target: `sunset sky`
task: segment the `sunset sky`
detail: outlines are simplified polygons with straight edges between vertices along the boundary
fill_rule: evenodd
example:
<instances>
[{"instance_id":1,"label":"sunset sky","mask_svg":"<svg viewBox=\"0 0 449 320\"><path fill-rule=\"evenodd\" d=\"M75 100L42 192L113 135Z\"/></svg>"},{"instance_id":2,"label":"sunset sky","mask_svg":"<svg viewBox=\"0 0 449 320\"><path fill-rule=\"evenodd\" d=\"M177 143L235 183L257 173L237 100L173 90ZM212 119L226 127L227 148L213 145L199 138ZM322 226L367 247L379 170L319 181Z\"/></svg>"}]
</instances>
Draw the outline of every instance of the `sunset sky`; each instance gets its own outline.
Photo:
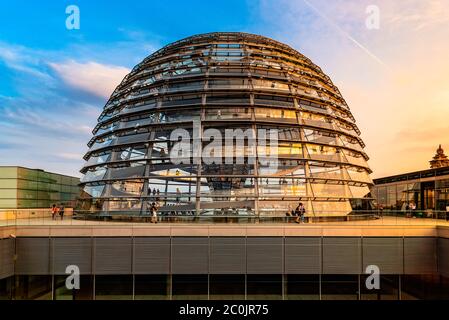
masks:
<instances>
[{"instance_id":1,"label":"sunset sky","mask_svg":"<svg viewBox=\"0 0 449 320\"><path fill-rule=\"evenodd\" d=\"M324 70L339 88L349 105L362 132L374 178L429 168L428 163L440 143L449 151L449 0L297 0L249 1L128 1L124 6L115 1L41 1L30 7L30 1L12 1L0 0L0 165L19 165L79 176L91 131L103 106L115 87L134 65L162 46L193 34L217 31L241 31L264 35L288 44L307 56ZM65 25L67 5L76 4L80 9L81 23L80 30L68 30ZM369 15L366 10L372 4L380 9L380 29L368 29L365 23Z\"/></svg>"}]
</instances>

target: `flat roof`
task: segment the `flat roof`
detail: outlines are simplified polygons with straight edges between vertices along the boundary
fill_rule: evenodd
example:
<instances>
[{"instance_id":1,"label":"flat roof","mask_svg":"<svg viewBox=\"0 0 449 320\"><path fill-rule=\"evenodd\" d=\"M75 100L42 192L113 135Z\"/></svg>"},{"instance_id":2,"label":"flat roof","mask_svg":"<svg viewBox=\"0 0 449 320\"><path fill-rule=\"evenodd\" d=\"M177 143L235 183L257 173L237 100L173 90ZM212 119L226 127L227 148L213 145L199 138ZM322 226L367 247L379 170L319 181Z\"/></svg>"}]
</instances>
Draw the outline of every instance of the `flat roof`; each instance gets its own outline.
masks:
<instances>
[{"instance_id":1,"label":"flat roof","mask_svg":"<svg viewBox=\"0 0 449 320\"><path fill-rule=\"evenodd\" d=\"M0 220L0 238L6 238L12 235L23 237L168 237L172 236L193 237L435 237L439 236L449 238L449 222L442 219L417 219L385 216L381 219L373 220L298 224L292 223L243 223L239 224L221 223L160 223L156 224L146 223L132 223L74 220L69 218L62 221L46 218L7 220Z\"/></svg>"},{"instance_id":2,"label":"flat roof","mask_svg":"<svg viewBox=\"0 0 449 320\"><path fill-rule=\"evenodd\" d=\"M36 168L32 168L21 166L2 165L1 165L0 164L0 169L3 168L19 168L28 170L44 172L52 174L54 174L71 178L81 179L79 177L73 176L68 175L54 172L43 170L45 169Z\"/></svg>"},{"instance_id":3,"label":"flat roof","mask_svg":"<svg viewBox=\"0 0 449 320\"><path fill-rule=\"evenodd\" d=\"M127 225L92 225L88 226L76 225L55 225L43 226L21 225L0 227L0 238L7 238L13 235L19 237L440 237L449 238L449 227L442 225L347 225L317 225L300 226L286 225L200 225Z\"/></svg>"},{"instance_id":4,"label":"flat roof","mask_svg":"<svg viewBox=\"0 0 449 320\"><path fill-rule=\"evenodd\" d=\"M412 172L396 175L373 179L374 184L377 185L396 182L414 180L432 177L437 177L449 175L449 167L442 167L440 168L435 168Z\"/></svg>"}]
</instances>

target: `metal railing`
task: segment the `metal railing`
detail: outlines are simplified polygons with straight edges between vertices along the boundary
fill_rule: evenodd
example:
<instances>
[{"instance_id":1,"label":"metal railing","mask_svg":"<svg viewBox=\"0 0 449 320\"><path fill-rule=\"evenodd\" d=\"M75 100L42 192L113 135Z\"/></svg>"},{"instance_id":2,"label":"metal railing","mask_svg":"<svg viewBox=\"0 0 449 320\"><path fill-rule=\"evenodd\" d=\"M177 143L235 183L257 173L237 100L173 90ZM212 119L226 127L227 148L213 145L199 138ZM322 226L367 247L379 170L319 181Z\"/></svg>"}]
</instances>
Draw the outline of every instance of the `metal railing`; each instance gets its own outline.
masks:
<instances>
[{"instance_id":1,"label":"metal railing","mask_svg":"<svg viewBox=\"0 0 449 320\"><path fill-rule=\"evenodd\" d=\"M156 222L166 224L190 224L194 223L205 224L274 224L303 223L304 225L323 224L358 225L371 225L375 226L382 225L449 225L449 213L445 211L431 210L410 210L406 211L396 210L379 210L355 211L347 215L340 214L333 212L323 212L313 215L306 214L303 220L295 216L265 213L260 215L238 214L222 214L218 215L206 214L195 215L191 212L184 214L180 212L168 213L158 212L156 219L149 214L142 214L130 211L119 211L112 213L73 210L67 207L64 216L52 216L50 209L36 209L0 210L0 226L39 226L70 225L83 226L111 224L117 225L142 224L148 224Z\"/></svg>"}]
</instances>

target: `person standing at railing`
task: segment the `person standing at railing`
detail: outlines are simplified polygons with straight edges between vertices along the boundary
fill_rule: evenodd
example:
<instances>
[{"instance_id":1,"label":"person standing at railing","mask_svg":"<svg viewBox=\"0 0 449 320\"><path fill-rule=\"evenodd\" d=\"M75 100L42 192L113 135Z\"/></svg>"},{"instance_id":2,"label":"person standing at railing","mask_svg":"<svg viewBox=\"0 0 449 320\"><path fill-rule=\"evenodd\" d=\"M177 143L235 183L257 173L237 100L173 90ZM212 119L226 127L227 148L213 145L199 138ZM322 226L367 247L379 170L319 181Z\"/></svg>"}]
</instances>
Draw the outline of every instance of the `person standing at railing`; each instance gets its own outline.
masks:
<instances>
[{"instance_id":1,"label":"person standing at railing","mask_svg":"<svg viewBox=\"0 0 449 320\"><path fill-rule=\"evenodd\" d=\"M416 205L413 201L413 203L411 203L410 208L411 212L411 216L412 218L416 218L415 212L416 210Z\"/></svg>"},{"instance_id":2,"label":"person standing at railing","mask_svg":"<svg viewBox=\"0 0 449 320\"><path fill-rule=\"evenodd\" d=\"M306 210L303 204L301 202L300 204L300 215L301 223L305 223L305 214Z\"/></svg>"},{"instance_id":3,"label":"person standing at railing","mask_svg":"<svg viewBox=\"0 0 449 320\"><path fill-rule=\"evenodd\" d=\"M150 211L152 216L151 219L151 223L157 223L157 207L155 203L154 202L151 204Z\"/></svg>"},{"instance_id":4,"label":"person standing at railing","mask_svg":"<svg viewBox=\"0 0 449 320\"><path fill-rule=\"evenodd\" d=\"M59 214L61 218L62 221L64 217L64 211L65 209L63 204L61 204L59 208Z\"/></svg>"},{"instance_id":5,"label":"person standing at railing","mask_svg":"<svg viewBox=\"0 0 449 320\"><path fill-rule=\"evenodd\" d=\"M53 220L55 220L57 212L58 211L56 206L57 205L53 204L51 209L52 219Z\"/></svg>"}]
</instances>

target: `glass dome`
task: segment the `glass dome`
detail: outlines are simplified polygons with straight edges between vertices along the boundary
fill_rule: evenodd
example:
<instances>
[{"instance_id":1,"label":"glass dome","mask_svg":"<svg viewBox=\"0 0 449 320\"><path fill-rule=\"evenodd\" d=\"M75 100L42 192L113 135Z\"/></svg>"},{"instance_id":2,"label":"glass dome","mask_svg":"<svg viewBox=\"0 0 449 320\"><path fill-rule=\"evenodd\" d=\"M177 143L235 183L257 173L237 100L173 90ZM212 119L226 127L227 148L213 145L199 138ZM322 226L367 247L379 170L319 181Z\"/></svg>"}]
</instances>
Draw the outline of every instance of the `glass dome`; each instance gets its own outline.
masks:
<instances>
[{"instance_id":1,"label":"glass dome","mask_svg":"<svg viewBox=\"0 0 449 320\"><path fill-rule=\"evenodd\" d=\"M202 216L218 215L271 216L283 216L302 202L306 208L306 216L339 216L371 208L370 186L372 182L363 143L354 118L338 89L321 69L303 55L286 45L265 37L251 34L226 32L197 35L169 44L146 58L130 72L112 94L98 120L85 157L86 162L83 168L81 211L105 215L117 214L139 216L148 214L153 202L157 204L159 214ZM270 132L267 136L260 138L260 132Z\"/></svg>"}]
</instances>

